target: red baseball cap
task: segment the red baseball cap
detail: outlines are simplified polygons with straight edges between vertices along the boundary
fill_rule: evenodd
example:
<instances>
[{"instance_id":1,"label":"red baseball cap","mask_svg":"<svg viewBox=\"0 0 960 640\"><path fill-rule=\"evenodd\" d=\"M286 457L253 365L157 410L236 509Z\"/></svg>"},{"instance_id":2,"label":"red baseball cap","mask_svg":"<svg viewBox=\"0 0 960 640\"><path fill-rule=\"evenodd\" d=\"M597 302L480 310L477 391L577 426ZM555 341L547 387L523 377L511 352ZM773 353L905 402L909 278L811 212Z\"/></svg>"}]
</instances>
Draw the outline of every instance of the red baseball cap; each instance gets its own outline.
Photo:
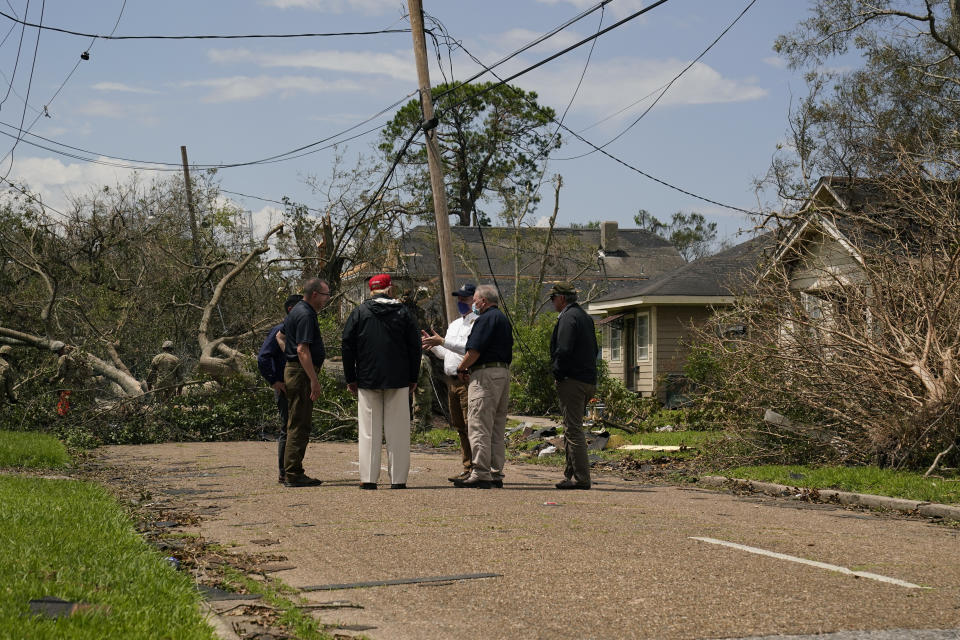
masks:
<instances>
[{"instance_id":1,"label":"red baseball cap","mask_svg":"<svg viewBox=\"0 0 960 640\"><path fill-rule=\"evenodd\" d=\"M368 284L371 291L376 290L381 290L389 288L391 285L391 279L389 274L380 274L370 277Z\"/></svg>"}]
</instances>

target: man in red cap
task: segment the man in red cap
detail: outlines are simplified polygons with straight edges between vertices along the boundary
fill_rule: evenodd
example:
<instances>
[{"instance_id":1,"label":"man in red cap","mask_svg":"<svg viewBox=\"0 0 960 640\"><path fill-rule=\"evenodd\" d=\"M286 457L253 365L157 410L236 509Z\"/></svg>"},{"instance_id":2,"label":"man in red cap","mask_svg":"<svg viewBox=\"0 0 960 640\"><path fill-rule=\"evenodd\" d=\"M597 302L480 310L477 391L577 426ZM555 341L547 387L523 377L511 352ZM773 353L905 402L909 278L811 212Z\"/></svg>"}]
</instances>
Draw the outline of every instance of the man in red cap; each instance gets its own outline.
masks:
<instances>
[{"instance_id":1,"label":"man in red cap","mask_svg":"<svg viewBox=\"0 0 960 640\"><path fill-rule=\"evenodd\" d=\"M391 280L389 274L377 274L368 281L372 296L352 312L343 328L342 353L344 373L349 391L358 396L358 432L360 483L361 489L376 489L380 470L381 442L386 439L391 489L405 489L410 463L410 395L416 389L421 359L419 334L416 321L405 305L391 296Z\"/></svg>"}]
</instances>

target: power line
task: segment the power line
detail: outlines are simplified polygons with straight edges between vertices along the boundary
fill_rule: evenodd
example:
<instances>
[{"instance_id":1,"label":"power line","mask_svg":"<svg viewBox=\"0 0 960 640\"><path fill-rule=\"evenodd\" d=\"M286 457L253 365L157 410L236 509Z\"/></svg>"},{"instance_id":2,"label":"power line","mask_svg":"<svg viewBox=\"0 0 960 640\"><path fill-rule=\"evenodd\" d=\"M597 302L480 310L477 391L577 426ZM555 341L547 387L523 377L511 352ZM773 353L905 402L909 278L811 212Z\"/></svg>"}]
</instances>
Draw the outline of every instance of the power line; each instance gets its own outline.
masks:
<instances>
[{"instance_id":1,"label":"power line","mask_svg":"<svg viewBox=\"0 0 960 640\"><path fill-rule=\"evenodd\" d=\"M340 132L306 145L278 154L256 160L226 163L192 164L196 169L221 169L274 163L299 158L312 153L327 149L334 145L320 146L345 134L365 124L394 108L417 93L413 91L370 117ZM84 157L40 145L26 140L27 143L42 149L77 160L109 166L139 170L162 171L177 171L182 167L177 163L129 158L94 151L68 145L38 136L38 138L55 145L70 149L96 158ZM483 71L465 82L469 82L479 77L494 67L507 61L589 15L598 9L602 8L613 0L603 0L529 43L512 52L490 67L485 67ZM339 144L368 134L383 127L379 126L337 142ZM386 29L380 32L402 31L409 32L409 30ZM17 23L27 25L32 24L18 19ZM119 162L108 162L97 158L105 158ZM137 166L120 164L124 162L129 163L138 163ZM96 38L94 34L78 34ZM44 112L40 111L37 120ZM13 126L0 121L7 126ZM6 15L1 11L0 15Z\"/></svg>"},{"instance_id":2,"label":"power line","mask_svg":"<svg viewBox=\"0 0 960 640\"><path fill-rule=\"evenodd\" d=\"M489 66L481 65L481 70L455 86L445 91L433 96L435 102L444 96L455 91L461 87L474 81L520 54L552 37L572 25L590 15L597 10L603 8L613 0L603 0L564 22L525 45L508 54ZM455 41L457 45L462 47L461 41Z\"/></svg>"},{"instance_id":3,"label":"power line","mask_svg":"<svg viewBox=\"0 0 960 640\"><path fill-rule=\"evenodd\" d=\"M228 163L190 164L197 169L223 169L281 162L306 156L369 134L382 128L384 125L378 125L346 138L342 136L373 120L394 108L417 93L413 91L360 122L327 137L285 152L256 160ZM90 163L137 170L160 171L181 171L183 166L179 163L138 159L102 153L66 144L26 131L11 124L0 121L1 125L59 147L69 149L83 155L67 152L26 139L22 140L31 145L62 156ZM14 136L0 130L0 135ZM135 165L123 163L139 163Z\"/></svg>"},{"instance_id":4,"label":"power line","mask_svg":"<svg viewBox=\"0 0 960 640\"><path fill-rule=\"evenodd\" d=\"M379 30L282 34L233 34L177 35L136 35L118 36L114 35L116 26L109 36L96 34L43 25L27 22L0 10L0 16L24 26L76 36L104 40L198 40L221 39L257 39L306 38L374 35L396 33L409 33L411 29L389 29Z\"/></svg>"},{"instance_id":5,"label":"power line","mask_svg":"<svg viewBox=\"0 0 960 640\"><path fill-rule=\"evenodd\" d=\"M572 160L588 156L608 146L624 135L631 129L652 110L675 83L713 48L739 21L758 0L751 0L740 13L706 48L664 86L654 101L629 125L623 130L598 148L576 156L561 158L554 158L554 160Z\"/></svg>"},{"instance_id":6,"label":"power line","mask_svg":"<svg viewBox=\"0 0 960 640\"><path fill-rule=\"evenodd\" d=\"M492 72L492 67L485 67L486 71L491 72L499 81L468 97L453 105L447 106L444 110L455 108L468 101L476 98L540 67L587 43L592 41L609 32L666 3L669 0L658 0L604 29L603 29L556 53L531 65L504 79L500 79L496 74ZM459 87L455 87L438 95L437 99L453 91Z\"/></svg>"},{"instance_id":7,"label":"power line","mask_svg":"<svg viewBox=\"0 0 960 640\"><path fill-rule=\"evenodd\" d=\"M26 94L24 100L24 105L21 116L20 127L21 131L16 138L14 144L5 156L10 158L10 166L3 177L6 180L13 168L14 163L13 158L13 154L22 138L22 130L29 104L29 99L32 88L38 54L41 31L38 30L36 40L27 87ZM40 18L41 25L45 9L45 0L42 0Z\"/></svg>"},{"instance_id":8,"label":"power line","mask_svg":"<svg viewBox=\"0 0 960 640\"><path fill-rule=\"evenodd\" d=\"M1 110L4 103L6 102L13 87L19 65L19 61L26 27L22 27L14 66L7 91L4 97L0 102L0 108ZM26 11L29 11L30 0L27 0Z\"/></svg>"},{"instance_id":9,"label":"power line","mask_svg":"<svg viewBox=\"0 0 960 640\"><path fill-rule=\"evenodd\" d=\"M695 193L656 177L628 163L596 145L554 118L550 118L561 128L585 144L627 168L651 180L669 188L699 200L728 209L752 215L759 215L757 212L726 204ZM502 79L499 84L493 86L505 85L530 104L536 107L536 103L529 99L523 91L508 84ZM488 69L480 60L460 44L461 49L479 65ZM500 78L497 74L491 71L495 77Z\"/></svg>"},{"instance_id":10,"label":"power line","mask_svg":"<svg viewBox=\"0 0 960 640\"><path fill-rule=\"evenodd\" d=\"M74 75L81 62L85 60L84 56L80 56L75 63L73 67L61 83L53 95L43 106L42 110L33 109L38 113L25 131L22 128L22 121L18 136L18 141L3 159L12 154L23 135L29 133L43 115L50 117L49 111L49 107L59 95L67 83ZM115 32L118 27L123 15L126 6L127 0L122 0L121 7L111 32L111 36ZM95 40L92 40L84 53L88 54L95 44ZM29 106L28 101L24 98L25 109ZM39 41L40 32L39 29L37 36ZM11 162L11 171L12 169L12 160Z\"/></svg>"}]
</instances>

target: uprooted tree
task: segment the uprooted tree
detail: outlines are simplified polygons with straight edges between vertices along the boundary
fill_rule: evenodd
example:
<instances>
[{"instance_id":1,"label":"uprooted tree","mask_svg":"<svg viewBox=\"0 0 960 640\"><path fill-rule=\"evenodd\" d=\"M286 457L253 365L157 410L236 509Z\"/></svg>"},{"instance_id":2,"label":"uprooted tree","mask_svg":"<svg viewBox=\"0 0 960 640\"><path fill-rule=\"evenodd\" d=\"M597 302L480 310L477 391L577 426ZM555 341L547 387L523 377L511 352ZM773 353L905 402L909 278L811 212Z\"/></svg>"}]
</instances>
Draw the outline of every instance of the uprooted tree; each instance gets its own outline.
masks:
<instances>
[{"instance_id":1,"label":"uprooted tree","mask_svg":"<svg viewBox=\"0 0 960 640\"><path fill-rule=\"evenodd\" d=\"M823 460L921 468L956 459L960 420L960 288L954 286L960 274L960 144L955 124L960 118L960 36L957 0L819 0L795 31L778 39L776 47L795 68L809 69L810 92L790 115L791 144L781 146L767 177L781 199L764 224L777 233L782 247L733 309L720 315L702 338L707 346L691 364L732 430L742 436L740 453L756 460L794 462ZM831 60L855 48L865 60L862 67L840 72ZM840 199L811 200L817 176L832 176L826 183Z\"/></svg>"},{"instance_id":2,"label":"uprooted tree","mask_svg":"<svg viewBox=\"0 0 960 640\"><path fill-rule=\"evenodd\" d=\"M172 340L181 356L199 359L199 370L217 378L250 373L235 345L245 339L249 344L278 312L275 300L286 285L261 257L269 248L267 240L281 229L275 226L259 243L252 239L237 210L217 204L216 194L208 183L201 191L202 219L200 236L201 258L198 265L192 259L190 230L182 200L181 184L175 181L144 184L135 181L115 188L104 188L76 201L65 215L45 208L36 197L22 195L8 200L0 214L0 247L3 309L0 313L0 337L10 344L53 350L62 343L75 347L74 357L84 360L96 374L117 385L124 397L143 394L142 378L151 359L165 339Z\"/></svg>"}]
</instances>

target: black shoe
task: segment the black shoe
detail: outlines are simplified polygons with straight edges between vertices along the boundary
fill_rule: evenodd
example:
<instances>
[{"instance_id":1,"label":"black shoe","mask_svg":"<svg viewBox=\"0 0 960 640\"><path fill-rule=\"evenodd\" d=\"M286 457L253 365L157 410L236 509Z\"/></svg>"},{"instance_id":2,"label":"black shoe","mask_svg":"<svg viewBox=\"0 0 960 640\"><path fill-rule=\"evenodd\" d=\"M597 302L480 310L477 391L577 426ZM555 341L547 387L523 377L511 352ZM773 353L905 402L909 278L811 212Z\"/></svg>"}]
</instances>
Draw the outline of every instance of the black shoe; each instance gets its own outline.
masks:
<instances>
[{"instance_id":1,"label":"black shoe","mask_svg":"<svg viewBox=\"0 0 960 640\"><path fill-rule=\"evenodd\" d=\"M467 480L471 474L471 470L466 470L460 474L447 478L451 482L455 482Z\"/></svg>"},{"instance_id":2,"label":"black shoe","mask_svg":"<svg viewBox=\"0 0 960 640\"><path fill-rule=\"evenodd\" d=\"M407 487L405 483L393 483L395 484L391 484L391 489L406 489Z\"/></svg>"},{"instance_id":3,"label":"black shoe","mask_svg":"<svg viewBox=\"0 0 960 640\"><path fill-rule=\"evenodd\" d=\"M379 487L377 487L377 483L370 482L360 483L360 489L365 490L375 490Z\"/></svg>"},{"instance_id":4,"label":"black shoe","mask_svg":"<svg viewBox=\"0 0 960 640\"><path fill-rule=\"evenodd\" d=\"M280 473L278 479L278 483L284 484L286 481L286 477L284 473Z\"/></svg>"},{"instance_id":5,"label":"black shoe","mask_svg":"<svg viewBox=\"0 0 960 640\"><path fill-rule=\"evenodd\" d=\"M490 482L492 488L501 489L503 488L503 480L501 479L495 479Z\"/></svg>"},{"instance_id":6,"label":"black shoe","mask_svg":"<svg viewBox=\"0 0 960 640\"><path fill-rule=\"evenodd\" d=\"M319 486L323 483L319 479L304 476L294 479L285 479L283 483L285 487L308 487Z\"/></svg>"},{"instance_id":7,"label":"black shoe","mask_svg":"<svg viewBox=\"0 0 960 640\"><path fill-rule=\"evenodd\" d=\"M491 482L486 480L471 480L459 480L454 482L454 486L458 488L466 488L487 489L491 489Z\"/></svg>"},{"instance_id":8,"label":"black shoe","mask_svg":"<svg viewBox=\"0 0 960 640\"><path fill-rule=\"evenodd\" d=\"M564 490L588 490L591 488L591 484L584 484L578 483L570 479L565 479L555 485L557 489Z\"/></svg>"}]
</instances>

